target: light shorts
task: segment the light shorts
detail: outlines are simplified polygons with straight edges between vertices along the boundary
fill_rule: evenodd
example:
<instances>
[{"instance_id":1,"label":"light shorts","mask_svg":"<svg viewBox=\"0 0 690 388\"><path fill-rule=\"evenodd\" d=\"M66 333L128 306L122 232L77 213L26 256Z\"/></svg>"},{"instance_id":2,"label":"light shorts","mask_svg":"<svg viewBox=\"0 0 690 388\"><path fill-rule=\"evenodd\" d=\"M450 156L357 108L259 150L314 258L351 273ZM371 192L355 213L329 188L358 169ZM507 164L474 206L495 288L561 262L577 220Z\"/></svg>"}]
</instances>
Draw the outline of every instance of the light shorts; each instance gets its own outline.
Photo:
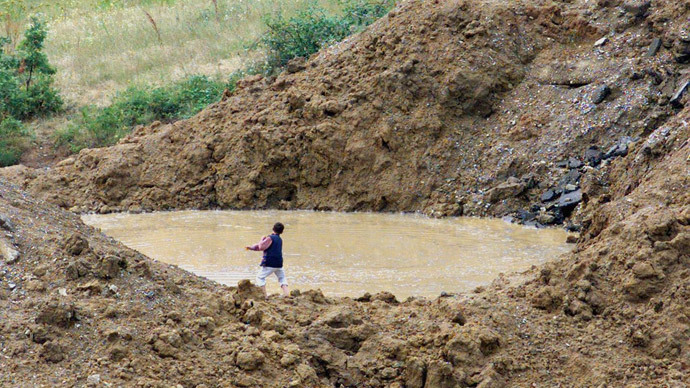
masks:
<instances>
[{"instance_id":1,"label":"light shorts","mask_svg":"<svg viewBox=\"0 0 690 388\"><path fill-rule=\"evenodd\" d=\"M266 267L262 266L258 273L256 277L256 281L258 286L265 286L266 282L266 278L273 273L275 273L281 286L285 285L288 286L287 281L285 273L283 268Z\"/></svg>"}]
</instances>

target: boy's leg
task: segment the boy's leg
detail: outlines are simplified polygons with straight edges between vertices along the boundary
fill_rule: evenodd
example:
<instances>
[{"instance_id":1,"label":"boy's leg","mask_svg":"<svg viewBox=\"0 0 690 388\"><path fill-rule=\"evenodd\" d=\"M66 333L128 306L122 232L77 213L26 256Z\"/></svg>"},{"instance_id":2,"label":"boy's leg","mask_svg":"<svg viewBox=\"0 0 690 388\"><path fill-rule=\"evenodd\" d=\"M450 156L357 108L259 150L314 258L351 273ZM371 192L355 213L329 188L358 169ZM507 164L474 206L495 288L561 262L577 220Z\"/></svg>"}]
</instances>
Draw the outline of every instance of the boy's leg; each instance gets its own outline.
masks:
<instances>
[{"instance_id":1,"label":"boy's leg","mask_svg":"<svg viewBox=\"0 0 690 388\"><path fill-rule=\"evenodd\" d=\"M275 273L278 278L279 283L284 295L285 296L289 296L288 286L286 276L284 271L281 267L280 269L276 269Z\"/></svg>"},{"instance_id":2,"label":"boy's leg","mask_svg":"<svg viewBox=\"0 0 690 388\"><path fill-rule=\"evenodd\" d=\"M263 292L265 298L266 297L267 299L267 294L265 284L266 286L266 277L270 275L272 273L271 269L270 269L266 267L260 267L260 269L258 273L257 272L256 281L257 285L260 286Z\"/></svg>"}]
</instances>

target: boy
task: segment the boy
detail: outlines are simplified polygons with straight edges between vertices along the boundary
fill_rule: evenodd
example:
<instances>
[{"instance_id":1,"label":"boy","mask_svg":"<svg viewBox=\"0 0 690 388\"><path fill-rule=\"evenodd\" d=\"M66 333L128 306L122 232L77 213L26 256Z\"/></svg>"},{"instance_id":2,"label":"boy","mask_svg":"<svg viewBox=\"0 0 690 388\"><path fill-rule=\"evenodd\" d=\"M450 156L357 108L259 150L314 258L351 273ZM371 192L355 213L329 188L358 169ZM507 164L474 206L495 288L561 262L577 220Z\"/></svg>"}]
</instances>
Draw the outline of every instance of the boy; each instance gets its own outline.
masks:
<instances>
[{"instance_id":1,"label":"boy","mask_svg":"<svg viewBox=\"0 0 690 388\"><path fill-rule=\"evenodd\" d=\"M248 250L259 251L263 251L263 257L260 265L261 268L256 278L257 283L262 289L267 299L267 294L265 286L267 277L273 273L277 275L284 296L288 297L288 286L284 270L283 271L282 242L281 235L284 229L284 225L278 221L273 227L273 234L263 237L259 243L245 248Z\"/></svg>"}]
</instances>

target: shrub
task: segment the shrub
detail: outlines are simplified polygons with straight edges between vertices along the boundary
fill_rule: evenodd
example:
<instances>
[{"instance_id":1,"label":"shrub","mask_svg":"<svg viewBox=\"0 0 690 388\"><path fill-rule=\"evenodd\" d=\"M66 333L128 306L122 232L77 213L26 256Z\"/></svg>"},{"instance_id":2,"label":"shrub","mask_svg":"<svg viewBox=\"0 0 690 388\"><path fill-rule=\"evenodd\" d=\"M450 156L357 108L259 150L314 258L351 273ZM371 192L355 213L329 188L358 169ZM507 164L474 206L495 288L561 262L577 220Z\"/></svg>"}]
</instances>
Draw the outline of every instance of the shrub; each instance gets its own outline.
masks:
<instances>
[{"instance_id":1,"label":"shrub","mask_svg":"<svg viewBox=\"0 0 690 388\"><path fill-rule=\"evenodd\" d=\"M59 111L63 103L57 92L52 86L55 70L49 63L43 49L43 43L47 34L46 30L42 22L36 18L32 18L30 25L24 33L24 37L15 50L11 50L12 41L7 37L0 39L0 87L0 117L11 116L22 120Z\"/></svg>"},{"instance_id":2,"label":"shrub","mask_svg":"<svg viewBox=\"0 0 690 388\"><path fill-rule=\"evenodd\" d=\"M0 167L4 167L16 164L19 160L22 154L27 148L30 137L23 124L19 121L11 117L6 117L0 124Z\"/></svg>"},{"instance_id":3,"label":"shrub","mask_svg":"<svg viewBox=\"0 0 690 388\"><path fill-rule=\"evenodd\" d=\"M219 100L223 90L228 86L224 83L212 80L205 76L193 76L168 86L155 88L145 87L131 87L115 97L111 105L103 108L92 106L83 107L80 111L80 115L76 118L65 128L56 133L56 143L60 146L67 146L74 152L83 148L98 147L111 145L127 134L137 125L145 125L157 120L167 122L190 117L198 112L208 105Z\"/></svg>"},{"instance_id":4,"label":"shrub","mask_svg":"<svg viewBox=\"0 0 690 388\"><path fill-rule=\"evenodd\" d=\"M387 13L395 3L391 0L348 0L343 2L343 14L339 16L328 16L324 10L313 3L293 16L287 19L282 13L266 18L265 22L267 29L259 41L268 49L269 63L274 68L284 66L290 60L297 57L306 57L318 51L325 46L341 40L355 31L362 29Z\"/></svg>"}]
</instances>

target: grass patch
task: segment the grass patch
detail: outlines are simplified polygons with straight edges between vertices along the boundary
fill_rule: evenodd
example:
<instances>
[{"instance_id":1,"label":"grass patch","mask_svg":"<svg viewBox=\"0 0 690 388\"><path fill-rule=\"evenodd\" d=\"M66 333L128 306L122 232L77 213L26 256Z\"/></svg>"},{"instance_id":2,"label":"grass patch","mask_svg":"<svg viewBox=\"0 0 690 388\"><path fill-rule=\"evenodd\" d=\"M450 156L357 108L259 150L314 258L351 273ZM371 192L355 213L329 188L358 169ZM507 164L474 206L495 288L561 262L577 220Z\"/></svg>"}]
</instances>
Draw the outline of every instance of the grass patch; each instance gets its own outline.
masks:
<instances>
[{"instance_id":1,"label":"grass patch","mask_svg":"<svg viewBox=\"0 0 690 388\"><path fill-rule=\"evenodd\" d=\"M7 117L0 122L0 167L4 167L13 165L17 163L24 151L28 149L31 137L23 123L11 117Z\"/></svg>"},{"instance_id":2,"label":"grass patch","mask_svg":"<svg viewBox=\"0 0 690 388\"><path fill-rule=\"evenodd\" d=\"M135 126L148 124L154 121L170 122L189 117L197 113L208 105L219 100L223 92L230 84L213 80L205 76L193 76L164 87L131 87L116 95L112 104L104 108L92 105L81 108L78 115L64 128L56 132L56 145L69 147L72 152L76 152L81 149L106 146L114 144L121 138L129 133Z\"/></svg>"}]
</instances>

